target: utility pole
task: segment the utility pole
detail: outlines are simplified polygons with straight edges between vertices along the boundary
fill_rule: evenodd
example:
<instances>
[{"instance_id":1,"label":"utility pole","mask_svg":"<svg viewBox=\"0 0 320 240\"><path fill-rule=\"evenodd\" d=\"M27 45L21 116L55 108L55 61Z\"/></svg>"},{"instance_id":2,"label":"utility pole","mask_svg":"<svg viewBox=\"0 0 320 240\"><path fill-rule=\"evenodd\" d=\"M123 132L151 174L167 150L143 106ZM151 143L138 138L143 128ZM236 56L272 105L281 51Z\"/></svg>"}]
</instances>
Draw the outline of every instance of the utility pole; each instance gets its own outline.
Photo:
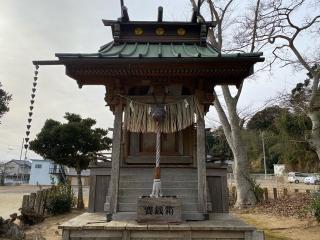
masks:
<instances>
[{"instance_id":1,"label":"utility pole","mask_svg":"<svg viewBox=\"0 0 320 240\"><path fill-rule=\"evenodd\" d=\"M262 141L263 153L264 167L265 180L267 178L267 174L266 163L265 146L264 137L264 131L262 131L261 134Z\"/></svg>"},{"instance_id":2,"label":"utility pole","mask_svg":"<svg viewBox=\"0 0 320 240\"><path fill-rule=\"evenodd\" d=\"M23 149L24 145L24 138L22 139L23 141L22 142L20 154L20 159L18 160L22 160Z\"/></svg>"},{"instance_id":3,"label":"utility pole","mask_svg":"<svg viewBox=\"0 0 320 240\"><path fill-rule=\"evenodd\" d=\"M23 165L21 177L22 183L24 182L25 178L25 174L24 173L26 169L29 169L27 168L26 167L27 156L28 148L25 149L25 154L23 162Z\"/></svg>"}]
</instances>

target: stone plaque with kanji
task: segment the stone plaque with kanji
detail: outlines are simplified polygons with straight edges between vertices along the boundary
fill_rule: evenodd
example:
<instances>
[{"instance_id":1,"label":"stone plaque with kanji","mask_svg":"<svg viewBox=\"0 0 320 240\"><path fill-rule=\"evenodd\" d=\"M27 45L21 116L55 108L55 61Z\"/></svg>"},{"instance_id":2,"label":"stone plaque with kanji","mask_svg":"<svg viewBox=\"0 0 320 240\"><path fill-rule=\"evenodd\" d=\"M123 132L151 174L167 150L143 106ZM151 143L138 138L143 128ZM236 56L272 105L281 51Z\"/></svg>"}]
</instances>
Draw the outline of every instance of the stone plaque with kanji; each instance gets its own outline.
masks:
<instances>
[{"instance_id":1,"label":"stone plaque with kanji","mask_svg":"<svg viewBox=\"0 0 320 240\"><path fill-rule=\"evenodd\" d=\"M179 199L175 197L164 197L158 198L142 197L137 200L137 221L145 223L145 222L152 223L177 223L181 222L181 204Z\"/></svg>"}]
</instances>

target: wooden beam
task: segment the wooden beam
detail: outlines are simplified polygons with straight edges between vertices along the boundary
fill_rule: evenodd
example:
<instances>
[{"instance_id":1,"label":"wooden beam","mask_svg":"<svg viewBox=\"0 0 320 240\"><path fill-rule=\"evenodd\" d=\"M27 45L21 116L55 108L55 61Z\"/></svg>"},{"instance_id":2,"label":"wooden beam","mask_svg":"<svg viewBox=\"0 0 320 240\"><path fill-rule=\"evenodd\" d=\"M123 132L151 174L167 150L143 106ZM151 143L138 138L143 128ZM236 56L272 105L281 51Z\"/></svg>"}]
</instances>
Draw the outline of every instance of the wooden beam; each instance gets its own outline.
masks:
<instances>
[{"instance_id":1,"label":"wooden beam","mask_svg":"<svg viewBox=\"0 0 320 240\"><path fill-rule=\"evenodd\" d=\"M38 60L36 61L31 62L34 64L32 65L64 65L66 64L58 60Z\"/></svg>"},{"instance_id":2,"label":"wooden beam","mask_svg":"<svg viewBox=\"0 0 320 240\"><path fill-rule=\"evenodd\" d=\"M114 112L115 116L114 123L113 137L112 148L112 165L111 178L109 186L108 196L110 197L110 213L113 213L112 214L117 212L119 184L120 167L121 147L122 124L122 114L123 116L122 104L118 104L115 106L115 110Z\"/></svg>"},{"instance_id":3,"label":"wooden beam","mask_svg":"<svg viewBox=\"0 0 320 240\"><path fill-rule=\"evenodd\" d=\"M198 116L197 123L197 161L198 183L198 197L199 211L204 214L207 214L207 191L206 170L206 166L205 145L205 123L203 118L199 117Z\"/></svg>"}]
</instances>

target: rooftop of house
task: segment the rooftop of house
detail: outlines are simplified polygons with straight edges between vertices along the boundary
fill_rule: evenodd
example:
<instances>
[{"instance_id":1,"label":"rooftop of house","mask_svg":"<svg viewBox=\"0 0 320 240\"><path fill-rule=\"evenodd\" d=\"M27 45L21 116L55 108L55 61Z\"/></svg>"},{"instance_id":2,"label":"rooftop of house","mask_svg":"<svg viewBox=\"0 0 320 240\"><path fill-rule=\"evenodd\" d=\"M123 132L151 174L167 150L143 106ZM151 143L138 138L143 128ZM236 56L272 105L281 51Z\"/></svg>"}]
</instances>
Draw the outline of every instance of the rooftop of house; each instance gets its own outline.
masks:
<instances>
[{"instance_id":1,"label":"rooftop of house","mask_svg":"<svg viewBox=\"0 0 320 240\"><path fill-rule=\"evenodd\" d=\"M31 162L52 162L52 160L44 159L30 159Z\"/></svg>"},{"instance_id":2,"label":"rooftop of house","mask_svg":"<svg viewBox=\"0 0 320 240\"><path fill-rule=\"evenodd\" d=\"M27 160L13 160L15 159L12 160L7 162L4 164L8 164L12 162L20 166L26 166L31 167L31 162Z\"/></svg>"}]
</instances>

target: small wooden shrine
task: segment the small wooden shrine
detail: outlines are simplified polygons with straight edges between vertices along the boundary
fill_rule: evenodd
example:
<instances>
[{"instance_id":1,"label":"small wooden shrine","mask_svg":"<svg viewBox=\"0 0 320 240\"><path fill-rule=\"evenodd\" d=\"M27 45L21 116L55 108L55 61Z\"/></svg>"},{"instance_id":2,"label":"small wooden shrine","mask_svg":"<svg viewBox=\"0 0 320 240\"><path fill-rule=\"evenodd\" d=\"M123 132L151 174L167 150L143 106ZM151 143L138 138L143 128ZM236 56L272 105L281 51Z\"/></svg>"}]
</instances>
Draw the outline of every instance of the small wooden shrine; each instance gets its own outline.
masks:
<instances>
[{"instance_id":1,"label":"small wooden shrine","mask_svg":"<svg viewBox=\"0 0 320 240\"><path fill-rule=\"evenodd\" d=\"M209 218L209 213L228 213L228 197L226 171L226 166L206 162L205 115L214 101L213 93L215 86L225 84L239 86L245 78L252 74L254 63L263 61L262 53L242 54L223 54L207 41L209 29L215 27L215 22L205 22L196 9L190 22L164 22L162 16L163 8L159 8L158 21L131 21L126 7L122 5L122 16L117 20L103 20L104 25L112 28L113 41L101 47L97 53L86 54L62 53L56 54L57 61L35 61L34 64L41 65L59 64L66 66L66 75L76 80L80 88L85 85L103 85L106 90L105 101L115 116L113 129L112 162L98 162L91 165L91 178L89 206L89 212L107 214L108 221L137 220L137 202L140 197L151 195L154 182L161 178L160 192L156 197L172 196L180 200L182 221L193 220L205 220ZM65 239L71 239L73 235L68 224L63 226ZM161 121L155 120L153 110L158 107L162 112ZM157 215L156 209L146 209L146 214ZM161 169L156 165L156 156L160 157ZM158 214L165 215L165 205L162 210L158 210ZM131 239L121 235L120 239ZM105 237L110 234L99 232ZM237 231L251 231L250 228L242 230ZM168 208L168 213L173 210Z\"/></svg>"}]
</instances>

